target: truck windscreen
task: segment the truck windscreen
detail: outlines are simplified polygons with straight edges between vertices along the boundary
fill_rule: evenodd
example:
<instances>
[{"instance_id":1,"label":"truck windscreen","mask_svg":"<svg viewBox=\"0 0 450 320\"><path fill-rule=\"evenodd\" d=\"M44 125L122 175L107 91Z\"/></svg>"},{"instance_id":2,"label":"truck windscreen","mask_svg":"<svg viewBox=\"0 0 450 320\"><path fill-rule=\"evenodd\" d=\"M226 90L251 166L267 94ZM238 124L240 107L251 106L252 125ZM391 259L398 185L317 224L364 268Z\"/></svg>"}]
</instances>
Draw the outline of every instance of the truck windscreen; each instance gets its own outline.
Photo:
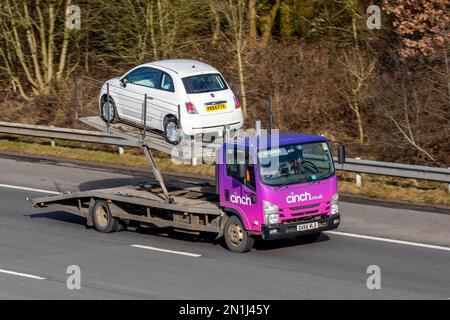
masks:
<instances>
[{"instance_id":1,"label":"truck windscreen","mask_svg":"<svg viewBox=\"0 0 450 320\"><path fill-rule=\"evenodd\" d=\"M327 178L333 175L335 171L331 154L328 146L326 142L312 142L314 143L297 144L287 145L265 150L258 151L258 166L262 183L273 186L277 186L301 183L320 180Z\"/></svg>"}]
</instances>

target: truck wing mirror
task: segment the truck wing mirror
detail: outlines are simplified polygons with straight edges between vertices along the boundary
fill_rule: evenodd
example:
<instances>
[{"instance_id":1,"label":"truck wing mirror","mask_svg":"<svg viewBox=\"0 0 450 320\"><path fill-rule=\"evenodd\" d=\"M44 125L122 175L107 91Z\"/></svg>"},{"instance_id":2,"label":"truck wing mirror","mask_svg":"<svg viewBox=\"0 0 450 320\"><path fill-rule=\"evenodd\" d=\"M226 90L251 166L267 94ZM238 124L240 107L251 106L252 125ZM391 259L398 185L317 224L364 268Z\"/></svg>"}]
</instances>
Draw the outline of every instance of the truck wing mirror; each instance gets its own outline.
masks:
<instances>
[{"instance_id":1,"label":"truck wing mirror","mask_svg":"<svg viewBox=\"0 0 450 320\"><path fill-rule=\"evenodd\" d=\"M128 82L127 78L122 78L120 81L122 85L123 88L125 88Z\"/></svg>"},{"instance_id":2,"label":"truck wing mirror","mask_svg":"<svg viewBox=\"0 0 450 320\"><path fill-rule=\"evenodd\" d=\"M343 144L339 144L338 149L338 163L340 164L344 164L346 160L345 147Z\"/></svg>"}]
</instances>

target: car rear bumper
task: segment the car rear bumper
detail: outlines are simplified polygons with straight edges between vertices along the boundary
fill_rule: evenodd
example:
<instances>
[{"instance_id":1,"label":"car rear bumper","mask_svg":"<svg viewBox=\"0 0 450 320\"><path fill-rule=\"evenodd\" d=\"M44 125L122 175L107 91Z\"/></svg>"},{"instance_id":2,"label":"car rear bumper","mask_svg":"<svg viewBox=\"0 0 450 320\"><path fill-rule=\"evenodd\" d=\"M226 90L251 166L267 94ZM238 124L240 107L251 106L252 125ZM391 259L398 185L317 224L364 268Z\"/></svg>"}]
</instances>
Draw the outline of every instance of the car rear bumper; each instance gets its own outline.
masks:
<instances>
[{"instance_id":1,"label":"car rear bumper","mask_svg":"<svg viewBox=\"0 0 450 320\"><path fill-rule=\"evenodd\" d=\"M209 116L191 115L187 115L181 118L181 123L184 134L191 136L204 133L222 133L227 125L232 130L240 129L243 125L244 121L242 115L242 111L236 111L219 115Z\"/></svg>"},{"instance_id":2,"label":"car rear bumper","mask_svg":"<svg viewBox=\"0 0 450 320\"><path fill-rule=\"evenodd\" d=\"M338 228L340 221L340 214L335 214L337 215L329 216L324 219L313 221L304 221L292 223L285 223L267 226L263 225L261 229L262 238L265 240L271 240L282 239L310 234ZM318 222L318 228L310 230L302 231L297 231L297 226L307 224L312 222Z\"/></svg>"}]
</instances>

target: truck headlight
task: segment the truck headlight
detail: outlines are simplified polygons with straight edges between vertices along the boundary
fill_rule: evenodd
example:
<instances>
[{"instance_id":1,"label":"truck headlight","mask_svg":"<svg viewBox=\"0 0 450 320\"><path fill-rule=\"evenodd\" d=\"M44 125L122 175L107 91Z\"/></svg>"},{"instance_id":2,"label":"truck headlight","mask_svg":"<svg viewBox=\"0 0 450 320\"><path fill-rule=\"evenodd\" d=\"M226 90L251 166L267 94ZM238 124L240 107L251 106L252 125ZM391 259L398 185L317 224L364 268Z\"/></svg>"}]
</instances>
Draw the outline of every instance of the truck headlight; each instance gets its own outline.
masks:
<instances>
[{"instance_id":1,"label":"truck headlight","mask_svg":"<svg viewBox=\"0 0 450 320\"><path fill-rule=\"evenodd\" d=\"M278 206L270 202L266 201L263 200L264 219L266 225L269 225L278 223L279 215L278 210Z\"/></svg>"},{"instance_id":2,"label":"truck headlight","mask_svg":"<svg viewBox=\"0 0 450 320\"><path fill-rule=\"evenodd\" d=\"M332 198L331 214L334 215L338 214L339 213L338 202L338 198L339 198L337 193L333 195Z\"/></svg>"}]
</instances>

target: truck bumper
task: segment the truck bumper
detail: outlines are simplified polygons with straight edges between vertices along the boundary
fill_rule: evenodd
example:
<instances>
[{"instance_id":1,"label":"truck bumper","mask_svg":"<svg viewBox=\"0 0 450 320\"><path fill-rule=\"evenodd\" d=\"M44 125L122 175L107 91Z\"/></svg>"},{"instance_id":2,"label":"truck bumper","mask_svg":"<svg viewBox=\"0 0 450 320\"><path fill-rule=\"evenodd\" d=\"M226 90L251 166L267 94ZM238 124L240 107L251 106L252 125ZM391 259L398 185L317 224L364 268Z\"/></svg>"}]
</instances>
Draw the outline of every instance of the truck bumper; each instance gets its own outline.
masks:
<instances>
[{"instance_id":1,"label":"truck bumper","mask_svg":"<svg viewBox=\"0 0 450 320\"><path fill-rule=\"evenodd\" d=\"M268 226L262 225L262 238L265 240L272 240L283 239L292 237L299 236L330 230L335 229L339 226L340 220L340 214L335 214L337 215L330 216L324 219L313 221L318 223L318 228L307 230L302 231L298 231L297 226L312 223L312 221L299 222L293 223L289 223L277 224Z\"/></svg>"}]
</instances>

